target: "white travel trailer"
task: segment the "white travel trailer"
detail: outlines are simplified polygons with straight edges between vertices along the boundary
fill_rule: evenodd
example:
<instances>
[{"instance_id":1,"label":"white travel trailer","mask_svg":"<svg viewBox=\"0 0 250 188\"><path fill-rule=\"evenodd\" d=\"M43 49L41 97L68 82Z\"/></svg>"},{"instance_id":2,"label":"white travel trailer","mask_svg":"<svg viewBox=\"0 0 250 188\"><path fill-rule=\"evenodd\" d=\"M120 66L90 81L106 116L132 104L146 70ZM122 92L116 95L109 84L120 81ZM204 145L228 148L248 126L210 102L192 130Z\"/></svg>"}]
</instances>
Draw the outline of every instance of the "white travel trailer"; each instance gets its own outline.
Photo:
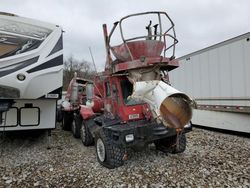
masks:
<instances>
[{"instance_id":1,"label":"white travel trailer","mask_svg":"<svg viewBox=\"0 0 250 188\"><path fill-rule=\"evenodd\" d=\"M191 96L197 103L197 109L194 110L193 115L192 122L197 125L228 130L241 132L250 133L250 51L250 32L244 34L228 40L189 54L179 58L180 62L180 67L170 72L171 83L177 88Z\"/></svg>"},{"instance_id":2,"label":"white travel trailer","mask_svg":"<svg viewBox=\"0 0 250 188\"><path fill-rule=\"evenodd\" d=\"M49 130L55 128L56 118L56 112L57 100L61 98L62 86L63 64L62 28L56 25L46 23L31 19L30 19L7 13L0 13L0 131L44 129Z\"/></svg>"}]
</instances>

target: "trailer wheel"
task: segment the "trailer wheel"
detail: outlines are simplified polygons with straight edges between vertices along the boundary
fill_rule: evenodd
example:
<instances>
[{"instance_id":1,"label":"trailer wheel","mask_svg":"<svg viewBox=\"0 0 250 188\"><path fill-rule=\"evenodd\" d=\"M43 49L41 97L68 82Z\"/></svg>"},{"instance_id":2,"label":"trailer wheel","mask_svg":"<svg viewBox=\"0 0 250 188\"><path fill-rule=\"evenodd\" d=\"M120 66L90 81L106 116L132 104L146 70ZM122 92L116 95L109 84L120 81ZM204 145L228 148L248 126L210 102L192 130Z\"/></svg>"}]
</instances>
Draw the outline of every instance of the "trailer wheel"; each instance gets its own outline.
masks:
<instances>
[{"instance_id":1,"label":"trailer wheel","mask_svg":"<svg viewBox=\"0 0 250 188\"><path fill-rule=\"evenodd\" d=\"M182 134L178 136L178 143L177 140L177 135L176 135L166 138L158 140L157 139L154 143L156 147L156 149L161 151L165 153L174 153L172 154L180 153L184 152L186 148L186 138L185 134Z\"/></svg>"},{"instance_id":2,"label":"trailer wheel","mask_svg":"<svg viewBox=\"0 0 250 188\"><path fill-rule=\"evenodd\" d=\"M112 141L108 136L107 137L101 129L100 131L95 137L95 144L97 159L100 164L110 169L112 169L123 165L124 163L123 158L125 153L125 149L114 144L112 144Z\"/></svg>"},{"instance_id":3,"label":"trailer wheel","mask_svg":"<svg viewBox=\"0 0 250 188\"><path fill-rule=\"evenodd\" d=\"M89 146L94 144L94 139L88 127L88 126L84 120L83 119L80 131L80 135L82 142L85 146Z\"/></svg>"},{"instance_id":4,"label":"trailer wheel","mask_svg":"<svg viewBox=\"0 0 250 188\"><path fill-rule=\"evenodd\" d=\"M71 130L73 134L74 137L76 138L80 138L80 132L82 120L80 116L78 115L74 115L74 116L71 126Z\"/></svg>"},{"instance_id":5,"label":"trailer wheel","mask_svg":"<svg viewBox=\"0 0 250 188\"><path fill-rule=\"evenodd\" d=\"M69 131L70 130L73 119L73 115L72 112L67 112L65 111L64 110L63 115L62 125L61 125L63 130Z\"/></svg>"}]
</instances>

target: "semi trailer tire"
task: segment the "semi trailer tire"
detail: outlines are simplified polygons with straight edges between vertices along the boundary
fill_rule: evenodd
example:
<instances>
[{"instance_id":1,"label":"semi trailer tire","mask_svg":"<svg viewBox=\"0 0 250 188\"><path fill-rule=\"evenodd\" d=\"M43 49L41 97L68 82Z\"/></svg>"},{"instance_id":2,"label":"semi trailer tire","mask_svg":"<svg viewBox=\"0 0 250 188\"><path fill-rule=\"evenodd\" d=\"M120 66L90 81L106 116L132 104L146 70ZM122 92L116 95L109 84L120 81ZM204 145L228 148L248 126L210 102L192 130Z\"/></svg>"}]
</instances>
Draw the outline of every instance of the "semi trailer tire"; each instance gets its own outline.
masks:
<instances>
[{"instance_id":1,"label":"semi trailer tire","mask_svg":"<svg viewBox=\"0 0 250 188\"><path fill-rule=\"evenodd\" d=\"M63 113L62 128L64 130L69 131L70 130L73 119L73 115L72 112L68 112L64 111Z\"/></svg>"},{"instance_id":2,"label":"semi trailer tire","mask_svg":"<svg viewBox=\"0 0 250 188\"><path fill-rule=\"evenodd\" d=\"M74 117L71 125L71 129L72 133L75 138L80 138L80 132L82 120L80 116L79 118L79 115L74 115Z\"/></svg>"},{"instance_id":3,"label":"semi trailer tire","mask_svg":"<svg viewBox=\"0 0 250 188\"><path fill-rule=\"evenodd\" d=\"M172 154L180 153L184 152L186 148L186 138L185 134L182 134L177 137L177 135L176 135L166 138L158 140L157 139L154 143L156 147L156 149L161 151L165 153L174 153ZM179 139L177 142L177 138Z\"/></svg>"},{"instance_id":4,"label":"semi trailer tire","mask_svg":"<svg viewBox=\"0 0 250 188\"><path fill-rule=\"evenodd\" d=\"M93 145L94 143L94 139L85 121L83 119L80 131L80 135L83 145L88 146Z\"/></svg>"},{"instance_id":5,"label":"semi trailer tire","mask_svg":"<svg viewBox=\"0 0 250 188\"><path fill-rule=\"evenodd\" d=\"M95 144L97 159L100 164L110 169L112 169L123 165L124 163L123 158L125 153L125 149L114 144L112 144L112 141L108 136L107 137L101 129L96 135L95 138Z\"/></svg>"}]
</instances>

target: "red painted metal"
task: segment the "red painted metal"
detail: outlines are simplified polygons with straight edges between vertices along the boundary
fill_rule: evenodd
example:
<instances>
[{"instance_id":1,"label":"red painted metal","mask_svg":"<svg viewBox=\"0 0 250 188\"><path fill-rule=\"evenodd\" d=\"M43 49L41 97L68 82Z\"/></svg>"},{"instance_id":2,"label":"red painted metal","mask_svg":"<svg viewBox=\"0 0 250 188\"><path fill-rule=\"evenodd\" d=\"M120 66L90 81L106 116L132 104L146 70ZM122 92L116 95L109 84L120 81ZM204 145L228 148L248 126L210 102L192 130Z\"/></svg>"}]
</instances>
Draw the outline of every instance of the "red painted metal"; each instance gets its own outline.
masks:
<instances>
[{"instance_id":1,"label":"red painted metal","mask_svg":"<svg viewBox=\"0 0 250 188\"><path fill-rule=\"evenodd\" d=\"M101 113L103 110L104 104L103 103L103 99L100 97L95 95L93 99L93 102L94 104L92 108L93 112L97 113Z\"/></svg>"},{"instance_id":2,"label":"red painted metal","mask_svg":"<svg viewBox=\"0 0 250 188\"><path fill-rule=\"evenodd\" d=\"M157 65L163 67L163 70L169 70L169 71L178 67L179 66L179 62L175 59L171 60L168 58L164 58L160 56L161 57L154 57L150 58L146 57L145 59L138 59L133 61L129 61L121 63L115 64L113 67L113 72L116 73L122 71L130 70L132 69L136 69L153 66Z\"/></svg>"},{"instance_id":3,"label":"red painted metal","mask_svg":"<svg viewBox=\"0 0 250 188\"><path fill-rule=\"evenodd\" d=\"M90 118L94 116L95 113L93 112L92 108L88 107L84 105L80 105L80 113L81 117L85 120Z\"/></svg>"},{"instance_id":4,"label":"red painted metal","mask_svg":"<svg viewBox=\"0 0 250 188\"><path fill-rule=\"evenodd\" d=\"M88 82L93 82L89 80L83 78L77 77L78 78L73 78L70 82L69 87L68 85L67 92L65 98L66 99L68 99L69 100L72 94L72 87L75 82L80 83L80 86L81 84L84 88L85 86ZM84 96L80 95L79 94L79 98L81 98Z\"/></svg>"},{"instance_id":5,"label":"red painted metal","mask_svg":"<svg viewBox=\"0 0 250 188\"><path fill-rule=\"evenodd\" d=\"M109 38L107 29L107 25L105 24L103 24L103 29L104 39L106 52L107 56L106 57L106 61L105 70L106 70L110 69L112 60L111 57L109 47Z\"/></svg>"},{"instance_id":6,"label":"red painted metal","mask_svg":"<svg viewBox=\"0 0 250 188\"><path fill-rule=\"evenodd\" d=\"M161 41L151 40L143 40L141 41L127 42L127 47L124 45L126 44L122 44L118 46L111 47L111 49L114 55L118 60L123 61L130 61L132 60L129 53L130 50L132 57L133 55L133 59L138 59L148 57L159 57L161 54L165 44ZM129 52L127 48L128 46L129 50Z\"/></svg>"},{"instance_id":7,"label":"red painted metal","mask_svg":"<svg viewBox=\"0 0 250 188\"><path fill-rule=\"evenodd\" d=\"M86 100L86 94L84 90L86 86L87 83L92 82L92 81L78 77L76 77L71 80L69 85L67 91L65 98L65 100L69 101L70 102L70 106L67 108L62 108L63 111L67 111L70 112L70 111L72 112L79 109L79 105L83 103L81 102ZM79 86L83 88L83 90L82 92L78 92L77 99L78 103L77 104L73 104L71 100L72 93L73 89L73 85L76 83L77 83L79 88Z\"/></svg>"},{"instance_id":8,"label":"red painted metal","mask_svg":"<svg viewBox=\"0 0 250 188\"><path fill-rule=\"evenodd\" d=\"M164 12L159 12L153 11L151 12L147 12L129 15L124 17L119 21L115 23L109 35L108 33L106 24L103 25L103 30L105 42L106 52L107 56L105 69L109 74L125 72L131 69L138 69L153 65L157 65L165 67L164 70L171 70L178 67L179 65L177 61L174 57L175 50L175 46L178 41L176 38L174 27L174 24L168 15ZM141 16L142 15L157 15L158 19L159 31L155 30L154 35L152 32L148 32L148 35L125 39L124 34L123 28L122 24L125 19L129 19L133 17ZM112 34L118 25L123 43L119 45L115 46L111 46L110 42L112 38ZM162 20L163 18L168 20L170 24L169 28L164 28L163 31ZM173 48L173 54L168 58L165 56L168 49ZM116 59L114 60L111 59L111 51ZM167 46L167 41L174 41Z\"/></svg>"},{"instance_id":9,"label":"red painted metal","mask_svg":"<svg viewBox=\"0 0 250 188\"><path fill-rule=\"evenodd\" d=\"M122 92L121 81L127 79L126 76L119 76L115 77L109 77L108 79L111 87L114 87L111 85L115 85L117 89L117 95L116 97L114 92L111 93L111 97L110 100L106 98L104 101L110 101L109 104L111 104L112 108L112 112L113 116L117 116L120 117L122 121L134 121L142 119L145 117L143 113L143 105L145 104L130 105L126 105L124 101L124 97ZM131 117L134 115L134 116L132 119Z\"/></svg>"},{"instance_id":10,"label":"red painted metal","mask_svg":"<svg viewBox=\"0 0 250 188\"><path fill-rule=\"evenodd\" d=\"M150 71L152 67L159 67L161 71L169 71L179 66L178 61L174 58L175 44L178 42L175 36L174 25L173 23L166 13L162 12L147 12L145 13L135 14L124 17L120 21L115 23L109 35L106 24L103 25L103 31L106 50L106 60L105 71L96 76L93 83L93 91L94 95L92 99L92 108L84 105L80 105L80 113L84 120L90 118L96 113L101 113L105 116L112 119L116 117L120 118L122 122L136 121L146 119L150 121L153 117L148 104L142 102L140 103L133 103L129 105L126 100L124 95L124 86L121 85L122 82L128 80L127 76L130 69L137 70L149 68ZM135 16L143 15L144 14L156 14L158 17L159 31L152 35L144 36L140 36L135 38L125 39L123 33L121 24L123 20ZM116 27L120 29L122 39L123 43L117 46L110 46L110 40ZM170 57L165 57L165 52L168 48L166 46L166 37L170 37L175 40L170 47L173 47L173 55ZM164 32L161 25L161 17L163 14L170 22L170 27ZM72 83L71 83L68 90L67 97L70 97ZM114 60L111 59L111 50L116 59ZM173 31L173 35L168 34L171 29ZM132 89L128 95L128 96L132 94Z\"/></svg>"},{"instance_id":11,"label":"red painted metal","mask_svg":"<svg viewBox=\"0 0 250 188\"><path fill-rule=\"evenodd\" d=\"M152 120L153 119L153 115L148 104L144 104L142 107L142 111L144 115L147 120Z\"/></svg>"},{"instance_id":12,"label":"red painted metal","mask_svg":"<svg viewBox=\"0 0 250 188\"><path fill-rule=\"evenodd\" d=\"M178 60L174 59L174 55L170 57L165 57L166 45L166 37L174 38L173 49L178 40L175 37L174 24L165 12L147 12L145 13L135 14L127 16L117 22L116 21L109 35L106 24L103 25L103 31L107 57L106 62L105 71L97 75L94 81L94 95L92 100L94 105L92 108L93 112L104 113L105 117L113 118L118 116L124 122L141 120L142 119L146 119L150 120L153 116L148 105L144 103L132 105L126 105L122 89L121 82L128 79L126 76L127 71L131 70L140 69L151 68L155 66L161 67L161 71L167 70L171 70L179 66ZM135 16L143 15L144 14L156 14L159 19L159 31L153 35L149 36L141 36L129 39L125 39L123 35L122 24L123 20ZM119 26L123 43L117 46L110 46L110 40L115 29L119 27L116 26ZM170 22L170 27L165 31L162 30L161 21L161 16L165 16ZM84 107L81 111L82 116L87 117L92 113L89 109ZM111 50L116 59L117 60L111 60ZM173 36L169 34L169 30L173 30Z\"/></svg>"}]
</instances>

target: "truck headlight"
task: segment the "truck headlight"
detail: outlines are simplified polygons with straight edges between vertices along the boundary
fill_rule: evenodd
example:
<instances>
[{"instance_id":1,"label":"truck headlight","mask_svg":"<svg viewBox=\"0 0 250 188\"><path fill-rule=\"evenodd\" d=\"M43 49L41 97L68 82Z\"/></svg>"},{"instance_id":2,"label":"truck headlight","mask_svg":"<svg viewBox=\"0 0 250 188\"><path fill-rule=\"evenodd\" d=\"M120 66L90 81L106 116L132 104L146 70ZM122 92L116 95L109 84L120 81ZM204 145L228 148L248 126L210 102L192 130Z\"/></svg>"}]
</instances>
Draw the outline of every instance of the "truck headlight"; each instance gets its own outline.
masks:
<instances>
[{"instance_id":1,"label":"truck headlight","mask_svg":"<svg viewBox=\"0 0 250 188\"><path fill-rule=\"evenodd\" d=\"M133 134L129 134L125 136L125 138L126 142L130 142L134 141L134 135Z\"/></svg>"}]
</instances>

